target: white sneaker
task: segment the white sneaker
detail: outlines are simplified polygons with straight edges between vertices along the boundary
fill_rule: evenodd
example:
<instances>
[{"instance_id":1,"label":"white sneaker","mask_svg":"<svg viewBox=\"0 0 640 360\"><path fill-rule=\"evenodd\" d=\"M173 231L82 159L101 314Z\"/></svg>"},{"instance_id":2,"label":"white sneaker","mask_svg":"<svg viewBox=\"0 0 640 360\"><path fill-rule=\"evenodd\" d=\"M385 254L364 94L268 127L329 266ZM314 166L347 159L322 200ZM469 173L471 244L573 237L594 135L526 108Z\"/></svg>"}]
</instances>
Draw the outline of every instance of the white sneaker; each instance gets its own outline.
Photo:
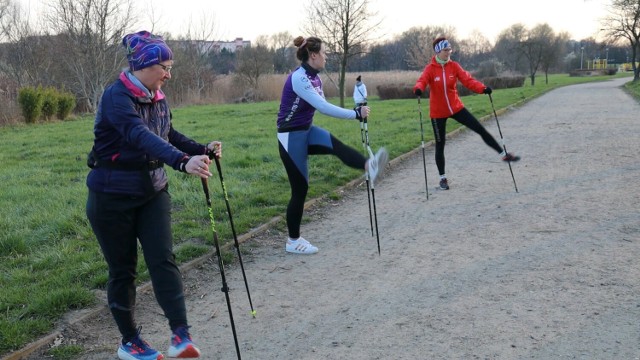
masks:
<instances>
[{"instance_id":1,"label":"white sneaker","mask_svg":"<svg viewBox=\"0 0 640 360\"><path fill-rule=\"evenodd\" d=\"M312 254L317 253L319 249L311 244L306 240L301 237L296 240L288 239L285 248L286 252L298 254Z\"/></svg>"},{"instance_id":2,"label":"white sneaker","mask_svg":"<svg viewBox=\"0 0 640 360\"><path fill-rule=\"evenodd\" d=\"M388 162L388 153L384 147L380 148L373 158L370 158L368 162L368 172L369 178L373 186L376 179L380 178L383 173Z\"/></svg>"}]
</instances>

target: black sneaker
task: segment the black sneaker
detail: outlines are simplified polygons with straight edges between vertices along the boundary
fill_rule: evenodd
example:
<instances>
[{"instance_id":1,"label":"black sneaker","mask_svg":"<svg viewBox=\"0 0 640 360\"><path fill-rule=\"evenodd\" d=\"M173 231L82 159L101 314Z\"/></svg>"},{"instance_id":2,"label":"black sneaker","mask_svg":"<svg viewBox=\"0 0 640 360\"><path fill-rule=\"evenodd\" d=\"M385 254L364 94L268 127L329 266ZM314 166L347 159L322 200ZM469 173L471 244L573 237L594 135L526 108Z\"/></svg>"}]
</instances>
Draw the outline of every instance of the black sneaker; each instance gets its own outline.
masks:
<instances>
[{"instance_id":1,"label":"black sneaker","mask_svg":"<svg viewBox=\"0 0 640 360\"><path fill-rule=\"evenodd\" d=\"M516 156L516 155L509 153L505 153L507 154L502 157L503 162L504 161L509 162L516 162L520 160L520 156Z\"/></svg>"},{"instance_id":2,"label":"black sneaker","mask_svg":"<svg viewBox=\"0 0 640 360\"><path fill-rule=\"evenodd\" d=\"M449 190L449 187L448 182L446 178L442 178L439 183L439 185L440 189L445 190Z\"/></svg>"}]
</instances>

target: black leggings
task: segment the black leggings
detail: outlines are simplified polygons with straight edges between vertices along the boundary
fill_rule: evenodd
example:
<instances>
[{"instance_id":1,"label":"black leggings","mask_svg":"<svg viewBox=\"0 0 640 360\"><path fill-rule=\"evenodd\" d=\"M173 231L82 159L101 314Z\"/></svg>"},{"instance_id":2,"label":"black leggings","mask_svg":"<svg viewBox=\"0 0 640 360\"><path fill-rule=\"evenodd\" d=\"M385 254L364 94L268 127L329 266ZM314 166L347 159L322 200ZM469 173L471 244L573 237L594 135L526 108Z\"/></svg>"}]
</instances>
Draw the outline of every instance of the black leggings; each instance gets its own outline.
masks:
<instances>
[{"instance_id":1,"label":"black leggings","mask_svg":"<svg viewBox=\"0 0 640 360\"><path fill-rule=\"evenodd\" d=\"M464 108L450 117L467 127L481 136L485 143L499 153L503 153L503 149L495 139L480 123L466 108ZM446 124L447 118L436 118L431 120L432 122L436 144L435 149L435 160L440 175L445 175L445 160L444 151L446 139Z\"/></svg>"},{"instance_id":2,"label":"black leggings","mask_svg":"<svg viewBox=\"0 0 640 360\"><path fill-rule=\"evenodd\" d=\"M308 190L309 185L306 179L295 164L284 147L279 142L279 152L288 176L291 188L291 197L287 207L286 218L289 238L295 239L300 237L300 226L303 214L304 204ZM367 160L361 153L350 147L344 144L332 135L331 136L332 148L318 145L313 145L308 147L308 155L335 155L345 164L350 167L358 169L364 169Z\"/></svg>"},{"instance_id":3,"label":"black leggings","mask_svg":"<svg viewBox=\"0 0 640 360\"><path fill-rule=\"evenodd\" d=\"M171 227L171 206L170 195L165 189L149 197L134 197L89 191L86 212L109 269L109 279L107 285L107 302L116 323L124 339L129 339L137 334L134 313L136 298L136 284L139 241L151 279L156 299L168 320L172 330L181 325L188 326L181 274L176 264L173 249Z\"/></svg>"}]
</instances>

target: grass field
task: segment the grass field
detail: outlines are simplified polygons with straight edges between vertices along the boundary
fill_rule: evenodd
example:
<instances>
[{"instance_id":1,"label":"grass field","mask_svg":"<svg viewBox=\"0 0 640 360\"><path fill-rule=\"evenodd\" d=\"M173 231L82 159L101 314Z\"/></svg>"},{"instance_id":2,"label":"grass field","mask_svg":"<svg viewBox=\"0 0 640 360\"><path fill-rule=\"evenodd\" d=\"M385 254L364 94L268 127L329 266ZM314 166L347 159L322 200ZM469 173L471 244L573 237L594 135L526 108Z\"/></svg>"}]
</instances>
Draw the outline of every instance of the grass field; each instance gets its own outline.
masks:
<instances>
[{"instance_id":1,"label":"grass field","mask_svg":"<svg viewBox=\"0 0 640 360\"><path fill-rule=\"evenodd\" d=\"M0 128L0 201L3 210L0 221L0 355L13 351L51 331L63 314L70 310L88 307L96 303L95 289L104 289L107 279L106 266L85 215L86 187L86 155L92 144L93 117L87 116L70 121L31 125L19 125ZM237 232L242 234L276 216L283 215L289 195L288 180L278 155L275 131L275 118L279 103L274 101L250 104L196 106L174 109L174 128L200 142L220 139L223 143L223 157L221 162ZM168 169L173 205L173 228L177 259L181 263L213 251L205 199L198 178ZM420 126L416 99L382 101L372 97L369 102L372 110L369 120L370 141L374 150L385 145L393 159L420 146ZM335 158L317 156L310 161L310 188L308 199L325 195L339 197L335 189L362 174L346 167ZM580 82L605 80L611 77L572 78L566 75L552 75L549 84L544 84L544 78L538 78L534 87L527 85L521 88L497 90L492 95L497 110L530 99L554 88ZM314 123L329 130L346 144L362 149L358 121L334 120L318 114ZM232 240L220 184L214 168L214 177L209 181L220 239L226 243ZM463 97L466 107L479 118L492 114L491 105L486 95ZM422 101L426 142L432 138L429 124L428 101ZM139 268L141 282L149 278L142 258ZM638 96L640 90L636 83L627 87ZM450 131L458 124L449 121Z\"/></svg>"}]
</instances>

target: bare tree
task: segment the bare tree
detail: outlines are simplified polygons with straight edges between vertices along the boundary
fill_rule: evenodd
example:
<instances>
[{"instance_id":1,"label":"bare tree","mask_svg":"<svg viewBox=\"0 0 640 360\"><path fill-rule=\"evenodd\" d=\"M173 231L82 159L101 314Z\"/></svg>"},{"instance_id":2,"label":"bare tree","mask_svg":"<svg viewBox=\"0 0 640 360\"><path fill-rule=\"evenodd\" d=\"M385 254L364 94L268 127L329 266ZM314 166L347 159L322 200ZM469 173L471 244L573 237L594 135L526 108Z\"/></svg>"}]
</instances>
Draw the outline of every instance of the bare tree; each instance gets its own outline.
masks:
<instances>
[{"instance_id":1,"label":"bare tree","mask_svg":"<svg viewBox=\"0 0 640 360\"><path fill-rule=\"evenodd\" d=\"M413 27L401 34L400 41L404 43L406 48L406 52L405 57L410 69L419 70L423 69L429 62L434 53L432 46L433 40L440 36L444 36L452 42L456 44L456 32L454 28L450 26L429 26L425 27Z\"/></svg>"},{"instance_id":2,"label":"bare tree","mask_svg":"<svg viewBox=\"0 0 640 360\"><path fill-rule=\"evenodd\" d=\"M491 43L489 41L482 33L477 30L474 30L469 37L460 41L456 47L458 60L464 67L469 67L474 68L479 66L479 64L488 59L492 49Z\"/></svg>"},{"instance_id":3,"label":"bare tree","mask_svg":"<svg viewBox=\"0 0 640 360\"><path fill-rule=\"evenodd\" d=\"M54 62L51 50L51 37L43 33L37 33L35 29L42 29L44 26L35 26L30 23L27 16L17 2L10 0L0 0L0 39L7 42L2 45L4 50L0 52L0 71L15 81L19 87L31 85L42 85L46 86L53 85L56 75L52 68Z\"/></svg>"},{"instance_id":4,"label":"bare tree","mask_svg":"<svg viewBox=\"0 0 640 360\"><path fill-rule=\"evenodd\" d=\"M274 66L274 72L279 73L286 73L294 69L296 65L295 52L295 48L292 43L293 36L288 32L280 32L270 36L269 46L274 52L273 62Z\"/></svg>"},{"instance_id":5,"label":"bare tree","mask_svg":"<svg viewBox=\"0 0 640 360\"><path fill-rule=\"evenodd\" d=\"M313 36L317 36L326 42L327 50L338 63L339 70L338 81L338 88L340 100L340 106L344 107L345 91L344 93L346 71L349 58L362 53L370 41L375 29L380 25L381 21L370 23L370 19L374 19L378 14L368 10L369 0L310 0L308 11L308 18L304 30Z\"/></svg>"},{"instance_id":6,"label":"bare tree","mask_svg":"<svg viewBox=\"0 0 640 360\"><path fill-rule=\"evenodd\" d=\"M29 52L22 40L30 35L31 32L30 27L24 16L18 3L11 0L0 0L0 42L4 42L3 46L3 50L0 54L0 71L6 74L15 80L19 86L25 86L28 82L29 75L24 66L23 66L29 57Z\"/></svg>"},{"instance_id":7,"label":"bare tree","mask_svg":"<svg viewBox=\"0 0 640 360\"><path fill-rule=\"evenodd\" d=\"M175 91L172 97L183 101L190 100L195 100L200 101L207 90L211 88L213 83L216 79L215 72L209 59L210 54L215 51L216 42L214 39L216 31L213 16L203 16L197 26L192 26L193 22L190 22L186 30L186 35L182 36L176 41L172 41L166 38L174 52L175 64L172 78L176 81L171 81L167 88L167 92Z\"/></svg>"},{"instance_id":8,"label":"bare tree","mask_svg":"<svg viewBox=\"0 0 640 360\"><path fill-rule=\"evenodd\" d=\"M518 50L519 44L525 40L528 35L528 30L523 24L517 23L502 31L499 35L494 48L494 55L504 64L506 68L512 71L525 73L522 62L523 56L522 52Z\"/></svg>"},{"instance_id":9,"label":"bare tree","mask_svg":"<svg viewBox=\"0 0 640 360\"><path fill-rule=\"evenodd\" d=\"M567 45L569 41L570 37L569 33L565 32L561 32L561 33L549 39L549 43L541 49L543 52L540 64L541 69L545 74L545 84L548 84L548 75L550 70L555 66L559 65L564 56L567 52Z\"/></svg>"},{"instance_id":10,"label":"bare tree","mask_svg":"<svg viewBox=\"0 0 640 360\"><path fill-rule=\"evenodd\" d=\"M6 40L6 32L10 31L9 27L11 23L7 20L11 17L12 8L15 8L15 6L11 0L0 0L0 43Z\"/></svg>"},{"instance_id":11,"label":"bare tree","mask_svg":"<svg viewBox=\"0 0 640 360\"><path fill-rule=\"evenodd\" d=\"M632 54L631 61L634 74L633 82L640 80L640 70L636 65L636 61L640 47L640 0L613 0L609 10L609 15L605 17L602 21L603 30L610 43L614 43L626 40L630 46Z\"/></svg>"},{"instance_id":12,"label":"bare tree","mask_svg":"<svg viewBox=\"0 0 640 360\"><path fill-rule=\"evenodd\" d=\"M58 49L62 52L58 58L64 65L69 75L68 88L76 94L80 103L84 103L87 111L95 111L104 88L122 66L124 57L121 48L121 40L135 20L132 0L55 0L49 4L50 9L45 15L50 27L59 35Z\"/></svg>"},{"instance_id":13,"label":"bare tree","mask_svg":"<svg viewBox=\"0 0 640 360\"><path fill-rule=\"evenodd\" d=\"M528 60L529 74L532 87L535 83L535 76L545 53L549 53L555 36L551 27L547 24L540 24L535 27L526 33L526 36L518 43L518 51Z\"/></svg>"},{"instance_id":14,"label":"bare tree","mask_svg":"<svg viewBox=\"0 0 640 360\"><path fill-rule=\"evenodd\" d=\"M266 36L258 36L254 42L256 45L243 49L238 53L237 62L236 75L250 86L255 92L258 88L260 77L265 74L273 72L273 65L272 61L273 57L273 52L267 47L268 39Z\"/></svg>"}]
</instances>

